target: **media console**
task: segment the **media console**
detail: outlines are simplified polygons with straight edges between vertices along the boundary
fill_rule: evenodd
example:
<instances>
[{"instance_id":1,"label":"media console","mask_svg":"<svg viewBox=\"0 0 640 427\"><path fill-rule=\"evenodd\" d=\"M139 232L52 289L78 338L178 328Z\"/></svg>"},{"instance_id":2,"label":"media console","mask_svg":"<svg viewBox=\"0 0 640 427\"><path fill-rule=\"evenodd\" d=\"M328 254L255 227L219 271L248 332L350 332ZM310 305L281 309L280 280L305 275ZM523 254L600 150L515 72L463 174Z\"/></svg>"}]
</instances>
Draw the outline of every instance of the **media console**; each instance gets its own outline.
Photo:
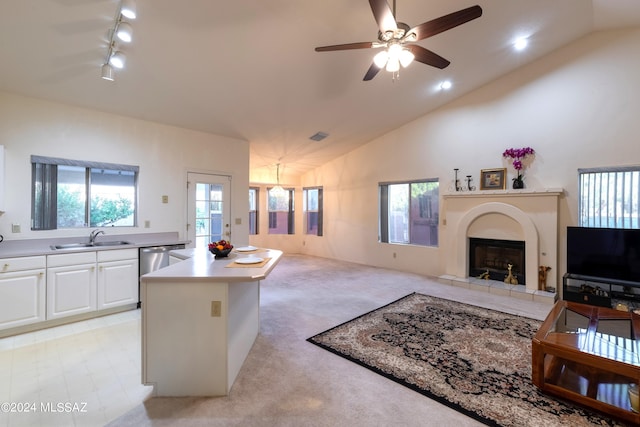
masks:
<instances>
[{"instance_id":1,"label":"media console","mask_svg":"<svg viewBox=\"0 0 640 427\"><path fill-rule=\"evenodd\" d=\"M615 308L620 304L627 307L629 310L636 309L640 309L640 282L635 282L567 273L563 278L563 300L604 307Z\"/></svg>"}]
</instances>

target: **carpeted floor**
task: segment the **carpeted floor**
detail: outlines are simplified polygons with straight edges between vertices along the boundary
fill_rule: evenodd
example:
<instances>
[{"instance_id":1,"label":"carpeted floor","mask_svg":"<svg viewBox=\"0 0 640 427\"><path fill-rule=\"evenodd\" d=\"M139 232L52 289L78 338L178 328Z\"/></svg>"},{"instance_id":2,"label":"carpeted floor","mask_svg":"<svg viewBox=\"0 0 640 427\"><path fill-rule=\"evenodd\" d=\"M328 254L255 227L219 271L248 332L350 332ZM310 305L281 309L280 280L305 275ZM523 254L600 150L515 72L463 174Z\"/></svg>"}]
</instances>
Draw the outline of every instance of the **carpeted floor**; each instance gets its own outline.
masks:
<instances>
[{"instance_id":1,"label":"carpeted floor","mask_svg":"<svg viewBox=\"0 0 640 427\"><path fill-rule=\"evenodd\" d=\"M619 425L608 419L571 404L566 404L540 393L531 381L531 339L541 325L539 321L439 298L413 293L401 299L312 337L308 341L492 426L517 427L531 427L559 425L572 427Z\"/></svg>"},{"instance_id":2,"label":"carpeted floor","mask_svg":"<svg viewBox=\"0 0 640 427\"><path fill-rule=\"evenodd\" d=\"M542 320L551 308L547 305L444 285L422 276L333 260L297 255L286 255L261 286L261 328L259 336L242 368L229 396L217 398L150 398L108 425L112 427L131 426L298 426L398 426L477 427L483 424L450 408L307 342L307 338L413 292L461 301Z\"/></svg>"}]
</instances>

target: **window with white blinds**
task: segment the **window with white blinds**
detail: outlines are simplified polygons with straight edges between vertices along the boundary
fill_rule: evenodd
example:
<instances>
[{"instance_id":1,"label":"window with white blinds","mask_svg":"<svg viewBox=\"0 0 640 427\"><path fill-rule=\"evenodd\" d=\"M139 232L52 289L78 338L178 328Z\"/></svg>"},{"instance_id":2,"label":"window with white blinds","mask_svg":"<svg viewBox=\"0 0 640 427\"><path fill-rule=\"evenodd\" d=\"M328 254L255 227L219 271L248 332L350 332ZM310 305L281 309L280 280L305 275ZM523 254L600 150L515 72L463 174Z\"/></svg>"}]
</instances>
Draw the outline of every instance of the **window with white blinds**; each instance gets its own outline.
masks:
<instances>
[{"instance_id":1,"label":"window with white blinds","mask_svg":"<svg viewBox=\"0 0 640 427\"><path fill-rule=\"evenodd\" d=\"M640 166L627 167L586 169L579 169L579 225L583 227L624 228L640 228L640 214L639 210L640 188Z\"/></svg>"}]
</instances>

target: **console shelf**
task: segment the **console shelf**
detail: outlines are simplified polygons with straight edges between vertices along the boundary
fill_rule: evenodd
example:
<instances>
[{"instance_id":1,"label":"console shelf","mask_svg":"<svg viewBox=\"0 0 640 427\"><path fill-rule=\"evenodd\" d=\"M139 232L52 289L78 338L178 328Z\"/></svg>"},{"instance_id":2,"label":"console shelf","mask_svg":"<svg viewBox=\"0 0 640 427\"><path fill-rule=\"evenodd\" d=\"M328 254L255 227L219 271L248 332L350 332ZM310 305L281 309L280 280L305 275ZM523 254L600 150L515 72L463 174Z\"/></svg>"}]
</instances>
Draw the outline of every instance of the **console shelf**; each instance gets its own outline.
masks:
<instances>
[{"instance_id":1,"label":"console shelf","mask_svg":"<svg viewBox=\"0 0 640 427\"><path fill-rule=\"evenodd\" d=\"M630 309L640 308L640 283L606 278L580 275L568 273L563 276L563 300L604 307L615 308L620 304Z\"/></svg>"}]
</instances>

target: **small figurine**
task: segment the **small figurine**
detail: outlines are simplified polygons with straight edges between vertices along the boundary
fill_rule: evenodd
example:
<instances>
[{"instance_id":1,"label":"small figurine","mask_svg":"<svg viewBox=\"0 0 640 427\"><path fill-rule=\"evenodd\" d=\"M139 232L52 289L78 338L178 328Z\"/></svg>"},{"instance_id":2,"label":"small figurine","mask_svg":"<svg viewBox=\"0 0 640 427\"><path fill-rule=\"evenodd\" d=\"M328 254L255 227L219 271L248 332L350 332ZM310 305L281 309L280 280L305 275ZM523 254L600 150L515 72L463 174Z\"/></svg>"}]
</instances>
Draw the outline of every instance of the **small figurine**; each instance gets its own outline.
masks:
<instances>
[{"instance_id":1,"label":"small figurine","mask_svg":"<svg viewBox=\"0 0 640 427\"><path fill-rule=\"evenodd\" d=\"M516 285L518 284L518 280L517 279L512 273L512 269L513 265L512 264L508 264L508 277L507 275L504 281L504 282L508 284Z\"/></svg>"},{"instance_id":2,"label":"small figurine","mask_svg":"<svg viewBox=\"0 0 640 427\"><path fill-rule=\"evenodd\" d=\"M552 268L548 266L539 266L539 285L538 289L541 290L545 291L547 287L546 285L547 281L547 272Z\"/></svg>"},{"instance_id":3,"label":"small figurine","mask_svg":"<svg viewBox=\"0 0 640 427\"><path fill-rule=\"evenodd\" d=\"M489 271L488 269L477 277L480 279L489 280Z\"/></svg>"}]
</instances>

